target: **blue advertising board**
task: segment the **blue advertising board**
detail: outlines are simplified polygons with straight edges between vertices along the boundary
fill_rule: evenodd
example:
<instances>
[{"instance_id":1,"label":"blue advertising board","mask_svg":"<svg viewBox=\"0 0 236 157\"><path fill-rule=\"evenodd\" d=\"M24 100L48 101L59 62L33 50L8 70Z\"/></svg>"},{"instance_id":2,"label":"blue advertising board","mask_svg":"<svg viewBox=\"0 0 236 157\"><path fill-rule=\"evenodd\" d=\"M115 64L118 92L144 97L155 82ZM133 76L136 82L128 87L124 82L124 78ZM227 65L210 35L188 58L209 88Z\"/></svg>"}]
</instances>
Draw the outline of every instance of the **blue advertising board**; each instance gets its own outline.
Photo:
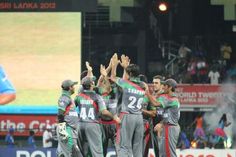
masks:
<instances>
[{"instance_id":1,"label":"blue advertising board","mask_svg":"<svg viewBox=\"0 0 236 157\"><path fill-rule=\"evenodd\" d=\"M4 147L0 148L0 157L56 157L56 148L39 148L35 149L31 148L2 148ZM113 148L109 148L107 153L106 157L116 157L116 153Z\"/></svg>"}]
</instances>

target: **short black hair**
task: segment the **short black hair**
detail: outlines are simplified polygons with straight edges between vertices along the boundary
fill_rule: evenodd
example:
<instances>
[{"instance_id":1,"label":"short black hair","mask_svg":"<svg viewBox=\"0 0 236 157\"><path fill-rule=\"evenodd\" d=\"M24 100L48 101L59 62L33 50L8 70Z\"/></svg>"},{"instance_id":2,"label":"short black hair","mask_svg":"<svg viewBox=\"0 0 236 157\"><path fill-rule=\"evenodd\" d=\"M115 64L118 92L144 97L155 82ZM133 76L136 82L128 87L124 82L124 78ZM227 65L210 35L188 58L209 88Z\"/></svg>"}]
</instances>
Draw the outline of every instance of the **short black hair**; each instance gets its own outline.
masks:
<instances>
[{"instance_id":1,"label":"short black hair","mask_svg":"<svg viewBox=\"0 0 236 157\"><path fill-rule=\"evenodd\" d=\"M152 78L155 79L160 79L160 81L162 81L166 78L165 77L160 75L156 75Z\"/></svg>"},{"instance_id":2,"label":"short black hair","mask_svg":"<svg viewBox=\"0 0 236 157\"><path fill-rule=\"evenodd\" d=\"M174 92L175 92L175 88L167 84L165 84L169 87L171 87L171 91Z\"/></svg>"},{"instance_id":3,"label":"short black hair","mask_svg":"<svg viewBox=\"0 0 236 157\"><path fill-rule=\"evenodd\" d=\"M140 73L140 69L138 65L134 64L131 64L125 69L127 73L130 77L138 77Z\"/></svg>"},{"instance_id":4,"label":"short black hair","mask_svg":"<svg viewBox=\"0 0 236 157\"><path fill-rule=\"evenodd\" d=\"M91 84L82 84L83 89L85 90L89 90L91 86Z\"/></svg>"},{"instance_id":5,"label":"short black hair","mask_svg":"<svg viewBox=\"0 0 236 157\"><path fill-rule=\"evenodd\" d=\"M146 83L148 82L148 80L146 76L142 74L139 75L140 80Z\"/></svg>"},{"instance_id":6,"label":"short black hair","mask_svg":"<svg viewBox=\"0 0 236 157\"><path fill-rule=\"evenodd\" d=\"M65 87L61 86L62 89L66 91L69 91L70 87Z\"/></svg>"},{"instance_id":7,"label":"short black hair","mask_svg":"<svg viewBox=\"0 0 236 157\"><path fill-rule=\"evenodd\" d=\"M174 92L175 92L175 88L172 87L171 91Z\"/></svg>"},{"instance_id":8,"label":"short black hair","mask_svg":"<svg viewBox=\"0 0 236 157\"><path fill-rule=\"evenodd\" d=\"M88 72L89 71L85 70L81 73L80 78L81 81L84 77L86 77Z\"/></svg>"}]
</instances>

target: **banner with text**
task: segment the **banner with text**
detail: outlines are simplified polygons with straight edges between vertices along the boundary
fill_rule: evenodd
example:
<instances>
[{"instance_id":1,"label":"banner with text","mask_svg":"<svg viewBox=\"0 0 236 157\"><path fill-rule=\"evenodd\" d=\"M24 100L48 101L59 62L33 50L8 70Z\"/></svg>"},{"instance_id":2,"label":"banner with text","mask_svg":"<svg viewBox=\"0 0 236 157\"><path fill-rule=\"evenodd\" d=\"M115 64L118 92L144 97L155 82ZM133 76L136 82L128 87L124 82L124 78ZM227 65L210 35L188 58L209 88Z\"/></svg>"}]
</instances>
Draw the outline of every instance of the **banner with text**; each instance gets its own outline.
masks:
<instances>
[{"instance_id":1,"label":"banner with text","mask_svg":"<svg viewBox=\"0 0 236 157\"><path fill-rule=\"evenodd\" d=\"M5 157L6 155L6 153L8 157L56 157L56 148L47 149L43 148L31 149L33 148L0 148L0 157ZM234 149L213 149L215 150L209 149L187 149L185 150L177 150L177 157L236 157L236 150ZM116 157L116 154L113 148L109 148L107 153L106 157ZM150 148L148 157L155 157L155 155L152 148L151 150Z\"/></svg>"},{"instance_id":2,"label":"banner with text","mask_svg":"<svg viewBox=\"0 0 236 157\"><path fill-rule=\"evenodd\" d=\"M188 84L184 85L179 85L177 89L175 90L178 92L176 92L180 101L181 105L192 106L204 106L208 107L213 105L217 105L229 98L234 96L236 92L236 86L234 85L201 85L191 85Z\"/></svg>"},{"instance_id":3,"label":"banner with text","mask_svg":"<svg viewBox=\"0 0 236 157\"><path fill-rule=\"evenodd\" d=\"M3 0L0 3L0 12L60 12L64 11L71 12L82 12L80 11L87 12L92 12L96 11L97 7L97 0L85 0L87 1L81 0L29 0Z\"/></svg>"},{"instance_id":4,"label":"banner with text","mask_svg":"<svg viewBox=\"0 0 236 157\"><path fill-rule=\"evenodd\" d=\"M54 127L57 119L56 115L45 116L35 115L1 115L0 118L0 135L6 135L8 131L9 128L14 128L15 130L14 136L28 136L29 134L29 130L34 130L36 136L42 136L42 134L46 126L46 125L50 125L53 129Z\"/></svg>"}]
</instances>

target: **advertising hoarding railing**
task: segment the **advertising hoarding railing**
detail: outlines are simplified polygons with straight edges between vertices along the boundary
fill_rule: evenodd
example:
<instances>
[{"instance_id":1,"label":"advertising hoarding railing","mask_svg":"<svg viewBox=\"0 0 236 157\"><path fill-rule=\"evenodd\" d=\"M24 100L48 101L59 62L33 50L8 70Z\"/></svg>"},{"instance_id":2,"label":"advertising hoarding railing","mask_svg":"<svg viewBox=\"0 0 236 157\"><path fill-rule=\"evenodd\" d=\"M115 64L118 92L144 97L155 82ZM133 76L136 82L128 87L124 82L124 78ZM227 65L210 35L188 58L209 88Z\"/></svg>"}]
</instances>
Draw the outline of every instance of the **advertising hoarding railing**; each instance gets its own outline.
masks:
<instances>
[{"instance_id":1,"label":"advertising hoarding railing","mask_svg":"<svg viewBox=\"0 0 236 157\"><path fill-rule=\"evenodd\" d=\"M48 149L42 148L35 149L25 148L19 149L21 148L12 148L8 149L4 148L0 148L0 157L5 157L6 153L8 157L56 157L56 148L52 148ZM184 150L177 150L177 157L236 157L236 150L234 149L213 149L215 150L209 149L186 149ZM113 148L109 148L107 153L106 157L116 157L116 154ZM153 149L149 149L149 153L148 157L155 157L154 152L153 154Z\"/></svg>"},{"instance_id":2,"label":"advertising hoarding railing","mask_svg":"<svg viewBox=\"0 0 236 157\"><path fill-rule=\"evenodd\" d=\"M57 119L56 115L1 115L0 118L0 135L5 135L7 134L7 130L12 127L13 129L14 127L15 131L14 135L17 136L28 136L29 134L29 130L34 130L35 132L35 136L42 136L44 130L47 124L48 125L52 126L53 129L55 125L57 120Z\"/></svg>"}]
</instances>

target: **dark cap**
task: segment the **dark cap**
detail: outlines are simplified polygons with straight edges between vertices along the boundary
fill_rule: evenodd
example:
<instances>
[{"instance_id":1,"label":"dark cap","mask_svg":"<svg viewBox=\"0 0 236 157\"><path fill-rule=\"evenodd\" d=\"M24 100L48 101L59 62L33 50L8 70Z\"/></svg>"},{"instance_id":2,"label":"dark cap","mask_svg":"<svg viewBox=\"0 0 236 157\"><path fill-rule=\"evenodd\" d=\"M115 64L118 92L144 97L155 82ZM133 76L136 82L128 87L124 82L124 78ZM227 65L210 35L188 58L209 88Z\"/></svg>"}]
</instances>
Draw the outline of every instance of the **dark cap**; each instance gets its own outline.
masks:
<instances>
[{"instance_id":1,"label":"dark cap","mask_svg":"<svg viewBox=\"0 0 236 157\"><path fill-rule=\"evenodd\" d=\"M167 85L171 87L176 88L178 84L177 83L174 79L168 79L164 81L161 81L162 84Z\"/></svg>"},{"instance_id":2,"label":"dark cap","mask_svg":"<svg viewBox=\"0 0 236 157\"><path fill-rule=\"evenodd\" d=\"M75 82L71 80L64 80L62 83L61 87L64 88L68 88L74 85L78 84L78 82Z\"/></svg>"},{"instance_id":3,"label":"dark cap","mask_svg":"<svg viewBox=\"0 0 236 157\"><path fill-rule=\"evenodd\" d=\"M89 85L94 82L94 78L93 77L89 77L87 76L83 78L81 82L82 85Z\"/></svg>"}]
</instances>

